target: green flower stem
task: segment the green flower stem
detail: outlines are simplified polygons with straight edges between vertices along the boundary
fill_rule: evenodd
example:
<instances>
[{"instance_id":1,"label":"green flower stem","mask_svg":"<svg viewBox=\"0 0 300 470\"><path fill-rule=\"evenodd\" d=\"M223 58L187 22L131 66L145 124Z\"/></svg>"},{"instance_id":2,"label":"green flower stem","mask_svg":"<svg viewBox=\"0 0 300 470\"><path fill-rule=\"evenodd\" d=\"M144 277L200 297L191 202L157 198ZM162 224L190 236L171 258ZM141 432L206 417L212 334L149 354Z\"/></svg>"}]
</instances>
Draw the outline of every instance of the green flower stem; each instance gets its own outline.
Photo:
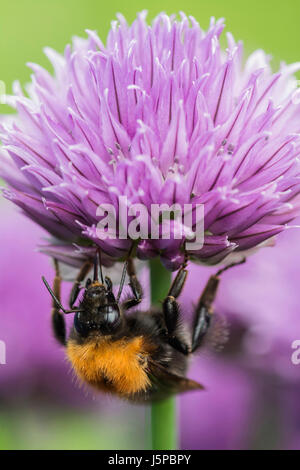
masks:
<instances>
[{"instance_id":1,"label":"green flower stem","mask_svg":"<svg viewBox=\"0 0 300 470\"><path fill-rule=\"evenodd\" d=\"M151 409L151 423L152 445L152 450L173 450L177 448L177 440L176 417L176 397L172 397L152 404Z\"/></svg>"},{"instance_id":2,"label":"green flower stem","mask_svg":"<svg viewBox=\"0 0 300 470\"><path fill-rule=\"evenodd\" d=\"M176 397L172 397L152 404L151 409L151 424L152 446L152 450L173 450L177 448L176 406ZM164 268L159 259L150 260L151 293L151 297L152 305L159 305L159 302L167 295L171 280L171 273Z\"/></svg>"}]
</instances>

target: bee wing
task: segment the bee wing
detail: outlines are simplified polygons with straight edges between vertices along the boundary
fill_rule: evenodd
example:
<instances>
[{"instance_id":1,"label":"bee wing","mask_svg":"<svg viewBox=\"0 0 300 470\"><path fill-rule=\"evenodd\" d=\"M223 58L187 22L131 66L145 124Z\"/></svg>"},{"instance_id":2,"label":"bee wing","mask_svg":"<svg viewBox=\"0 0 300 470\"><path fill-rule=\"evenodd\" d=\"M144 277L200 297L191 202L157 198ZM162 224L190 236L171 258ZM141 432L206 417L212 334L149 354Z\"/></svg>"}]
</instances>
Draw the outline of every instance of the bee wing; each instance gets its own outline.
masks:
<instances>
[{"instance_id":1,"label":"bee wing","mask_svg":"<svg viewBox=\"0 0 300 470\"><path fill-rule=\"evenodd\" d=\"M208 331L203 340L203 344L195 354L204 352L209 353L217 353L222 351L229 339L229 326L228 321L225 316L217 313L213 313L211 324Z\"/></svg>"},{"instance_id":2,"label":"bee wing","mask_svg":"<svg viewBox=\"0 0 300 470\"><path fill-rule=\"evenodd\" d=\"M150 359L148 365L151 380L162 392L169 393L179 393L187 391L196 390L203 390L204 386L197 382L193 380L170 372L163 366L157 362Z\"/></svg>"}]
</instances>

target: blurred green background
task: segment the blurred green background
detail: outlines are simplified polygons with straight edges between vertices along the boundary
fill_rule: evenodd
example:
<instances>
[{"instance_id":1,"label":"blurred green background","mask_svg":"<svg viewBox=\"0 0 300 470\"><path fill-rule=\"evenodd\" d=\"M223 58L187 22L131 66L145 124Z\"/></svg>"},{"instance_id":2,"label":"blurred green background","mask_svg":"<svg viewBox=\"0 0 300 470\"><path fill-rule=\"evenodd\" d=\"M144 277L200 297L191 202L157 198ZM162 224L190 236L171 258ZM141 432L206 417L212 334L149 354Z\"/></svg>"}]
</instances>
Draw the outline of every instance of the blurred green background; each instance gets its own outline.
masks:
<instances>
[{"instance_id":1,"label":"blurred green background","mask_svg":"<svg viewBox=\"0 0 300 470\"><path fill-rule=\"evenodd\" d=\"M275 64L282 60L289 62L298 61L300 57L299 49L300 37L300 0L253 0L248 2L237 0L199 0L137 1L129 1L111 0L107 2L92 0L13 0L11 1L1 1L0 22L0 41L1 79L5 81L9 90L12 81L16 79L26 82L30 76L30 71L25 66L26 62L31 61L48 67L47 59L43 56L43 47L50 46L62 52L65 46L73 35L84 35L85 28L96 29L103 39L106 37L110 24L117 12L123 13L129 22L133 20L137 12L146 8L149 12L149 19L153 18L157 13L163 10L169 14L183 10L187 14L194 15L203 28L207 28L210 16L225 17L227 29L233 33L236 39L244 39L246 52L259 48L263 48L275 58Z\"/></svg>"},{"instance_id":2,"label":"blurred green background","mask_svg":"<svg viewBox=\"0 0 300 470\"><path fill-rule=\"evenodd\" d=\"M257 48L263 48L273 56L274 66L278 66L280 61L293 62L300 60L300 0L253 0L248 2L237 0L176 0L128 1L112 0L104 2L93 0L2 0L0 15L0 58L1 68L0 79L6 83L7 92L11 92L11 83L18 78L23 84L30 79L30 71L25 64L30 61L49 67L47 60L43 54L43 47L49 46L62 52L65 46L73 35L85 35L84 30L88 28L97 30L102 39L106 37L110 24L117 12L123 13L129 22L133 20L137 11L148 9L150 19L163 10L169 14L181 11L194 16L205 30L208 26L210 16L224 17L226 21L226 29L234 34L235 38L244 40L246 54ZM118 405L114 408L115 418L111 420L103 406L101 426L99 426L99 417L95 417L93 412L83 411L61 413L57 409L33 407L29 409L15 407L14 411L1 409L0 418L0 449L21 448L116 448L132 447L132 432L135 437L135 448L145 447L144 424L147 417L142 409L136 410ZM8 108L0 104L0 112L7 112Z\"/></svg>"}]
</instances>

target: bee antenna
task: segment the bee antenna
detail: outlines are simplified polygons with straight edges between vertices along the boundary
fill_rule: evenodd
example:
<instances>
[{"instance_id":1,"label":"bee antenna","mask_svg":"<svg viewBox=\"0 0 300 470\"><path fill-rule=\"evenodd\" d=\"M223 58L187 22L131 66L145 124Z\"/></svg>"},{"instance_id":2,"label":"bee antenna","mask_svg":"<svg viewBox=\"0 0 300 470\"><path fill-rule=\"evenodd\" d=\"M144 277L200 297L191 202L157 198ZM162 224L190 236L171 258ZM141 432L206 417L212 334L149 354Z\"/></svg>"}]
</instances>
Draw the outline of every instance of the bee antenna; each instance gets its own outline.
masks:
<instances>
[{"instance_id":1,"label":"bee antenna","mask_svg":"<svg viewBox=\"0 0 300 470\"><path fill-rule=\"evenodd\" d=\"M127 271L128 261L125 261L122 273L119 289L116 301L119 302L123 289L126 277Z\"/></svg>"},{"instance_id":2,"label":"bee antenna","mask_svg":"<svg viewBox=\"0 0 300 470\"><path fill-rule=\"evenodd\" d=\"M127 260L125 261L123 269L120 283L119 290L116 301L119 302L123 289L126 277L128 265L128 260L131 256L134 248L134 243L132 243L131 247L128 253Z\"/></svg>"},{"instance_id":3,"label":"bee antenna","mask_svg":"<svg viewBox=\"0 0 300 470\"><path fill-rule=\"evenodd\" d=\"M94 258L94 268L93 281L98 281L98 253Z\"/></svg>"},{"instance_id":4,"label":"bee antenna","mask_svg":"<svg viewBox=\"0 0 300 470\"><path fill-rule=\"evenodd\" d=\"M98 252L99 261L100 275L102 284L104 284L104 280L102 268L102 264L101 251L99 247Z\"/></svg>"},{"instance_id":5,"label":"bee antenna","mask_svg":"<svg viewBox=\"0 0 300 470\"><path fill-rule=\"evenodd\" d=\"M63 311L64 315L65 314L73 313L80 312L83 310L77 309L69 310L65 310L61 303L55 295L49 284L45 278L46 277L42 277L42 280L51 296L53 300L59 309Z\"/></svg>"}]
</instances>

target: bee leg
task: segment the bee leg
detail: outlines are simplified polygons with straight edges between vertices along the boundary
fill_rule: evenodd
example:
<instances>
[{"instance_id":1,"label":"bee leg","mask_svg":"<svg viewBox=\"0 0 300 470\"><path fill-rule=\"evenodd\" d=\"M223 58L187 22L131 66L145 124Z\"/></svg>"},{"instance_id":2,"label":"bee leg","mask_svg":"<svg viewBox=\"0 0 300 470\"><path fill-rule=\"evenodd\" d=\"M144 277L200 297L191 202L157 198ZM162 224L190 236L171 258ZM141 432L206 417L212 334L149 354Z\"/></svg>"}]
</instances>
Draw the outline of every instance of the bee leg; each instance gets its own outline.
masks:
<instances>
[{"instance_id":1,"label":"bee leg","mask_svg":"<svg viewBox=\"0 0 300 470\"><path fill-rule=\"evenodd\" d=\"M179 270L175 278L172 283L167 296L171 296L175 298L179 297L183 289L186 280L187 274L186 265L184 264Z\"/></svg>"},{"instance_id":2,"label":"bee leg","mask_svg":"<svg viewBox=\"0 0 300 470\"><path fill-rule=\"evenodd\" d=\"M200 347L207 332L208 331L213 313L213 306L212 306L216 296L220 280L220 275L225 271L235 266L242 264L247 260L243 259L242 261L228 265L221 269L214 275L210 277L203 291L196 308L194 321L193 325L192 348L192 352L193 352Z\"/></svg>"},{"instance_id":3,"label":"bee leg","mask_svg":"<svg viewBox=\"0 0 300 470\"><path fill-rule=\"evenodd\" d=\"M132 258L129 258L128 261L127 267L127 271L129 278L129 285L131 289L133 296L133 298L131 298L126 301L125 301L123 305L125 309L129 309L137 305L142 301L143 295L143 290L141 285L136 275L136 273L134 263Z\"/></svg>"},{"instance_id":4,"label":"bee leg","mask_svg":"<svg viewBox=\"0 0 300 470\"><path fill-rule=\"evenodd\" d=\"M182 291L187 275L187 270L185 269L185 265L183 265L178 272L170 288L167 296L163 302L163 311L165 323L167 330L169 344L171 344L174 348L187 355L191 352L189 346L176 336L176 332L178 325L180 314L180 308L178 303L176 299Z\"/></svg>"},{"instance_id":5,"label":"bee leg","mask_svg":"<svg viewBox=\"0 0 300 470\"><path fill-rule=\"evenodd\" d=\"M214 300L216 295L219 282L219 277L215 275L210 277L204 289L196 308L194 322L193 321L192 348L192 353L201 346L204 337L208 330L210 325L213 312L212 304Z\"/></svg>"},{"instance_id":6,"label":"bee leg","mask_svg":"<svg viewBox=\"0 0 300 470\"><path fill-rule=\"evenodd\" d=\"M52 322L52 327L54 335L56 339L61 345L66 346L66 332L65 321L63 315L58 307L57 303L56 303L53 298L52 303L52 310L51 314ZM56 297L60 303L61 291L61 279L58 261L54 259L55 272L55 276L53 286L53 292Z\"/></svg>"},{"instance_id":7,"label":"bee leg","mask_svg":"<svg viewBox=\"0 0 300 470\"><path fill-rule=\"evenodd\" d=\"M79 272L75 281L72 288L69 300L69 304L70 308L73 308L74 304L76 301L78 297L78 295L80 291L80 285L85 278L89 272L93 265L92 261L88 259L83 265Z\"/></svg>"},{"instance_id":8,"label":"bee leg","mask_svg":"<svg viewBox=\"0 0 300 470\"><path fill-rule=\"evenodd\" d=\"M178 326L180 314L180 310L179 305L175 298L167 295L163 303L163 311L169 344L182 353L188 355L191 351L190 346L177 337L176 332Z\"/></svg>"}]
</instances>

